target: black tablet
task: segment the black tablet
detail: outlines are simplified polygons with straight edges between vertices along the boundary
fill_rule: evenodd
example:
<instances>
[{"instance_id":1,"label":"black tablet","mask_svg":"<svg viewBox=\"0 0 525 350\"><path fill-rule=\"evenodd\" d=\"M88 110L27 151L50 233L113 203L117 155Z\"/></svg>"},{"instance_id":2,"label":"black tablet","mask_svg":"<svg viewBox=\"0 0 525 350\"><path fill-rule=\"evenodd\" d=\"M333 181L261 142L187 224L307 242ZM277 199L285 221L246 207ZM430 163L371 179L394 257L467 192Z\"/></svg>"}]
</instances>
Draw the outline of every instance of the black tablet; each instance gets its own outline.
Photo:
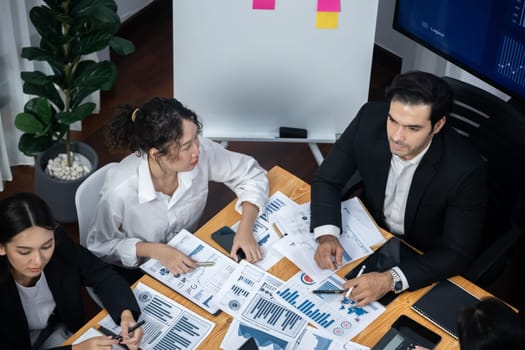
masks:
<instances>
[{"instance_id":1,"label":"black tablet","mask_svg":"<svg viewBox=\"0 0 525 350\"><path fill-rule=\"evenodd\" d=\"M396 237L392 237L373 253L369 256L360 264L345 275L346 280L347 279L355 278L357 274L363 265L366 265L365 273L377 271L381 272L388 270L393 267L398 265L402 261L416 256L419 254L404 242ZM395 299L396 294L392 293L388 293L378 301L385 306Z\"/></svg>"}]
</instances>

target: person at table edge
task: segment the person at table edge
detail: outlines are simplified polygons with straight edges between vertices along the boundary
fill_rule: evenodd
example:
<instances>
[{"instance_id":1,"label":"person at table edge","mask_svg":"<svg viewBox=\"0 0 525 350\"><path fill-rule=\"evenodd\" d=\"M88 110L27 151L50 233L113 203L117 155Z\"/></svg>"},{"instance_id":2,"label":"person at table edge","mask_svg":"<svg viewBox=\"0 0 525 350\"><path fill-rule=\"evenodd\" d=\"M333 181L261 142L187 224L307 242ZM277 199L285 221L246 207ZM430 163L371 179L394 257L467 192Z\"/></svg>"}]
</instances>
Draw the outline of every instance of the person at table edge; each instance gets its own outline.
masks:
<instances>
[{"instance_id":1,"label":"person at table edge","mask_svg":"<svg viewBox=\"0 0 525 350\"><path fill-rule=\"evenodd\" d=\"M446 123L453 101L452 91L446 82L432 74L419 71L413 71L396 76L386 92L386 102L370 102L365 104L335 144L317 171L312 182L311 215L311 227L319 244L314 258L320 267L334 269L342 263L343 249L338 239L341 229L341 214L340 205L342 190L354 173L358 172L362 180L361 199L377 223L425 254L405 261L384 272L371 272L345 282L345 289L355 286L350 296L361 305L377 300L390 291L397 293L407 290L414 290L463 272L479 251L487 203L486 167L481 157L468 141Z\"/></svg>"}]
</instances>

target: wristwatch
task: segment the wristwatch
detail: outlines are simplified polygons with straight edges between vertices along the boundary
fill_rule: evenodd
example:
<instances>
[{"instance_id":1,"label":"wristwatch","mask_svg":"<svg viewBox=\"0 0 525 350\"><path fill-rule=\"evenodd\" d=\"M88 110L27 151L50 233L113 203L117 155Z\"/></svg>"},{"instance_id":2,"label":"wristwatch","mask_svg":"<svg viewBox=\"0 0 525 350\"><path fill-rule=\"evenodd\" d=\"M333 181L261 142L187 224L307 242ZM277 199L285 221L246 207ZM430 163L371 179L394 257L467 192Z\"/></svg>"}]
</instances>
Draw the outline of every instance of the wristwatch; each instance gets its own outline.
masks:
<instances>
[{"instance_id":1,"label":"wristwatch","mask_svg":"<svg viewBox=\"0 0 525 350\"><path fill-rule=\"evenodd\" d=\"M399 274L393 269L390 269L389 271L392 277L393 281L391 287L391 291L392 291L396 294L402 292L403 287L401 278Z\"/></svg>"}]
</instances>

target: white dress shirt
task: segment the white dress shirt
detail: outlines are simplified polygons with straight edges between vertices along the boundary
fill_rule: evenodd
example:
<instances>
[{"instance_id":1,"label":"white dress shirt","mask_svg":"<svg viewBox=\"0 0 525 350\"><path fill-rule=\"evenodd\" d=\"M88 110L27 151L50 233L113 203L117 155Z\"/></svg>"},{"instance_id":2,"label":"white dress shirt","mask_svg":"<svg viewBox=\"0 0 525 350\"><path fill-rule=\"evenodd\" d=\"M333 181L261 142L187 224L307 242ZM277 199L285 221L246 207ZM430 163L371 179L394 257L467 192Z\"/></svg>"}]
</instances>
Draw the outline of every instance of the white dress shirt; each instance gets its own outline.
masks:
<instances>
[{"instance_id":1,"label":"white dress shirt","mask_svg":"<svg viewBox=\"0 0 525 350\"><path fill-rule=\"evenodd\" d=\"M138 157L133 154L126 157L117 165L108 171L91 229L87 237L87 246L96 255L109 263L127 267L135 267L142 263L136 256L136 243L141 242L166 243L182 229L194 232L204 210L207 198L209 181L221 182L234 191L237 197L235 208L240 212L242 203L246 201L254 204L261 210L266 204L269 188L266 172L252 157L227 150L219 144L205 138L199 137L200 145L200 152L198 164L193 170L178 173L178 187L171 197L155 191L146 156Z\"/></svg>"}]
</instances>

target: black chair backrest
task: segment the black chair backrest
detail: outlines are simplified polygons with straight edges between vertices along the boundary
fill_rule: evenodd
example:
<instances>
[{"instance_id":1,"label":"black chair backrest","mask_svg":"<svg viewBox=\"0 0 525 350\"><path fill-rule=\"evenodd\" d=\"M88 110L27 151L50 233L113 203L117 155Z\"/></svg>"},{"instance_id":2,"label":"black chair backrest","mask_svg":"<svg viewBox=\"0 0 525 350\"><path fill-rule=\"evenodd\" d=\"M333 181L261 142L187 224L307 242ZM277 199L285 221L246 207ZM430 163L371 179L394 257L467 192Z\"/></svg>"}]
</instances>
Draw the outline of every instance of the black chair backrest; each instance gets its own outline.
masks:
<instances>
[{"instance_id":1,"label":"black chair backrest","mask_svg":"<svg viewBox=\"0 0 525 350\"><path fill-rule=\"evenodd\" d=\"M453 110L447 121L451 125L462 135L466 137L478 150L487 163L489 200L488 206L487 221L485 226L486 244L489 244L510 225L512 211L517 199L520 185L525 177L525 112L521 111L495 96L477 87L450 77L442 78L450 85L454 94L454 103Z\"/></svg>"}]
</instances>

